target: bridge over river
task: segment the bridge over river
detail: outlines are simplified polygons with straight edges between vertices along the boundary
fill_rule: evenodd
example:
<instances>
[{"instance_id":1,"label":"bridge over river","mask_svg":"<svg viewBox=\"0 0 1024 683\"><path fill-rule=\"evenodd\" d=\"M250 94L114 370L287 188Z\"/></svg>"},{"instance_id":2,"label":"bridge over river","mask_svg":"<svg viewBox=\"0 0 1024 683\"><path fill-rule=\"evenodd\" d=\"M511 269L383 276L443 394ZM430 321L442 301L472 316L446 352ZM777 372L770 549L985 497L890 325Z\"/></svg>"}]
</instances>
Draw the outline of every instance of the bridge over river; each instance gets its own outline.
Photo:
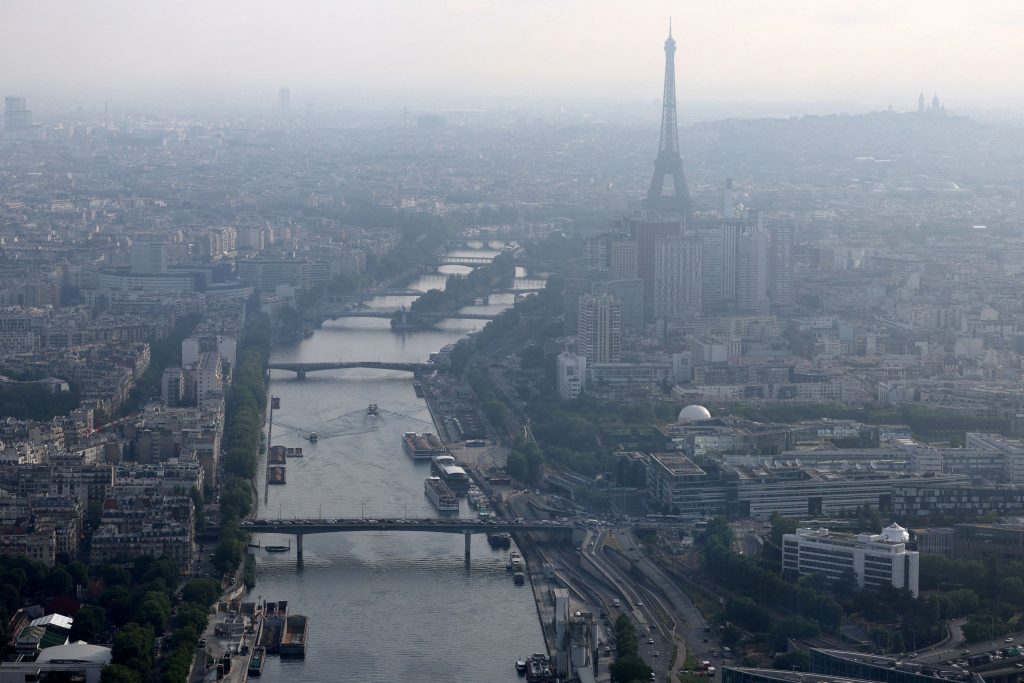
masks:
<instances>
[{"instance_id":1,"label":"bridge over river","mask_svg":"<svg viewBox=\"0 0 1024 683\"><path fill-rule=\"evenodd\" d=\"M484 521L475 519L443 518L359 519L258 519L241 521L241 530L250 533L264 533L287 534L296 536L297 561L301 564L303 555L303 537L307 534L371 531L391 531L460 534L465 536L465 560L470 562L472 534L506 532L543 532L561 534L570 534L576 529L583 529L570 523L554 522L550 520L527 520L521 523L493 519ZM207 527L209 532L220 531L214 527Z\"/></svg>"},{"instance_id":2,"label":"bridge over river","mask_svg":"<svg viewBox=\"0 0 1024 683\"><path fill-rule=\"evenodd\" d=\"M268 363L267 368L273 370L281 370L295 372L298 380L304 380L309 372L341 369L364 368L402 371L414 373L429 367L427 363L404 362L357 361L353 362L342 362L288 362Z\"/></svg>"},{"instance_id":3,"label":"bridge over river","mask_svg":"<svg viewBox=\"0 0 1024 683\"><path fill-rule=\"evenodd\" d=\"M411 319L435 322L446 319L485 320L491 320L498 316L493 313L454 312L427 312L405 313L405 317ZM346 317L365 318L377 318L390 319L403 312L402 309L385 310L377 309L353 309L335 311L321 312L321 314L333 319Z\"/></svg>"}]
</instances>

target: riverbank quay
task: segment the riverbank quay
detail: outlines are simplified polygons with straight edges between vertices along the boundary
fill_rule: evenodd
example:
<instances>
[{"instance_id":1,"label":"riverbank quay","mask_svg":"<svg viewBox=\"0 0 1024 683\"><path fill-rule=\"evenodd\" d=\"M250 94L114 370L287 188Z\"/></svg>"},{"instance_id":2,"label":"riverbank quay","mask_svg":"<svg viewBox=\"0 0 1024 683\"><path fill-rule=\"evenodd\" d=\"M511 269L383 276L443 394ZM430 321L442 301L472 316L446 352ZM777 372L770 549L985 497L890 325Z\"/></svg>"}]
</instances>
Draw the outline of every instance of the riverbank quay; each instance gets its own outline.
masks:
<instances>
[{"instance_id":1,"label":"riverbank quay","mask_svg":"<svg viewBox=\"0 0 1024 683\"><path fill-rule=\"evenodd\" d=\"M222 680L231 683L243 683L248 680L248 668L262 631L263 620L256 604L238 602L246 592L243 585L223 596L228 599L219 600L212 609L208 625L196 646L196 657L188 683Z\"/></svg>"}]
</instances>

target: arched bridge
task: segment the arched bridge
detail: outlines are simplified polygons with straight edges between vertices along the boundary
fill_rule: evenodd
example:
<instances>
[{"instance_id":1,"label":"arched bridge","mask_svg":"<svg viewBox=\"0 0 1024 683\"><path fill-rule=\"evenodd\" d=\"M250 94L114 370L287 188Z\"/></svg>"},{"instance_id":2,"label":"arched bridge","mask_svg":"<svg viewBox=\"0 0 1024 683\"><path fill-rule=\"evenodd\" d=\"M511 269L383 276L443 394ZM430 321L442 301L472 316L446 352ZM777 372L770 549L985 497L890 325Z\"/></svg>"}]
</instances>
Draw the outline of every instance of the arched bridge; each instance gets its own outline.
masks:
<instances>
[{"instance_id":1,"label":"arched bridge","mask_svg":"<svg viewBox=\"0 0 1024 683\"><path fill-rule=\"evenodd\" d=\"M518 524L504 520L486 520L447 518L360 519L286 519L270 520L266 519L246 520L241 523L241 530L251 533L271 533L296 535L297 560L301 563L303 552L303 536L309 534L367 531L394 531L463 534L465 538L465 560L470 561L470 539L473 534L504 532L525 532L529 531L568 534L577 528L572 523L553 522L549 520L528 520Z\"/></svg>"},{"instance_id":2,"label":"arched bridge","mask_svg":"<svg viewBox=\"0 0 1024 683\"><path fill-rule=\"evenodd\" d=\"M416 372L427 368L428 364L422 363L359 361L355 362L337 362L269 363L267 367L272 370L282 370L295 372L298 380L304 380L308 372L341 369L363 368L393 370L411 372Z\"/></svg>"}]
</instances>

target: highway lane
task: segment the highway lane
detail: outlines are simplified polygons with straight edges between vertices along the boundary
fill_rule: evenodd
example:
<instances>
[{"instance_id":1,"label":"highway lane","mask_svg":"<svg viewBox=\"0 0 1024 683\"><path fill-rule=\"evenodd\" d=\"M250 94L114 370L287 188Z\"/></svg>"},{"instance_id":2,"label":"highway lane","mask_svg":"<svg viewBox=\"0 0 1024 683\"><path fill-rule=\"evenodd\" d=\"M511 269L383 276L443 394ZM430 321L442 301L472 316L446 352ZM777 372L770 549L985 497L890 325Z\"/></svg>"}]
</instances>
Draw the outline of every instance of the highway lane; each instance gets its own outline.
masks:
<instances>
[{"instance_id":1,"label":"highway lane","mask_svg":"<svg viewBox=\"0 0 1024 683\"><path fill-rule=\"evenodd\" d=\"M720 655L713 655L712 651L720 652L721 648L716 635L704 617L683 590L654 563L640 552L635 552L634 565L648 583L659 591L672 606L678 625L674 634L677 642L684 644L686 651L699 661L709 660L719 669L724 660ZM616 528L613 533L623 548L640 548L639 543L629 528ZM681 665L684 657L678 657L677 662Z\"/></svg>"}]
</instances>

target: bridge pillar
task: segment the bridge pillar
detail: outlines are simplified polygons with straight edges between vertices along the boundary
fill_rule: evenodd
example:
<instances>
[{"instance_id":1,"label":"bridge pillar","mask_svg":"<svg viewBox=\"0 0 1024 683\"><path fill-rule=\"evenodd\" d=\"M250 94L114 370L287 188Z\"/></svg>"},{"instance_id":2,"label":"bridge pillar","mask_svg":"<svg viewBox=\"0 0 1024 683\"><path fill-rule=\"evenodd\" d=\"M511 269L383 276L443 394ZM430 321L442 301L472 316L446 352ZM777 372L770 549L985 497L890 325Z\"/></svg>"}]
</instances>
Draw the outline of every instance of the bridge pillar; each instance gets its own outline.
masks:
<instances>
[{"instance_id":1,"label":"bridge pillar","mask_svg":"<svg viewBox=\"0 0 1024 683\"><path fill-rule=\"evenodd\" d=\"M306 379L306 371L304 367L300 367L296 372L296 376L297 380L302 381Z\"/></svg>"},{"instance_id":2,"label":"bridge pillar","mask_svg":"<svg viewBox=\"0 0 1024 683\"><path fill-rule=\"evenodd\" d=\"M304 535L300 533L296 535L297 564L301 566L303 562L303 539Z\"/></svg>"},{"instance_id":3,"label":"bridge pillar","mask_svg":"<svg viewBox=\"0 0 1024 683\"><path fill-rule=\"evenodd\" d=\"M465 543L465 562L468 564L471 560L471 546L472 534L470 530L464 531Z\"/></svg>"}]
</instances>

